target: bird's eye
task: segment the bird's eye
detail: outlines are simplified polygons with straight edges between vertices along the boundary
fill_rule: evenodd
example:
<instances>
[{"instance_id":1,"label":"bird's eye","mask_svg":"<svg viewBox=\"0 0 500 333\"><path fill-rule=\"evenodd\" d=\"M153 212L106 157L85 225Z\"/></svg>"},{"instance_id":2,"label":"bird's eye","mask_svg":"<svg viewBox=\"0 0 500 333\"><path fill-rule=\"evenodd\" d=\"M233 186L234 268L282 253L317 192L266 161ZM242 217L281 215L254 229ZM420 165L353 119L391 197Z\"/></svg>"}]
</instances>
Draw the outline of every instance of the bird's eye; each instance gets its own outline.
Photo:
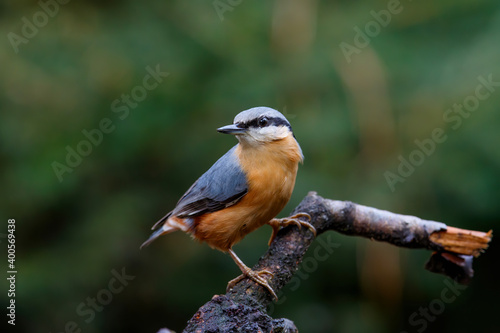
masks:
<instances>
[{"instance_id":1,"label":"bird's eye","mask_svg":"<svg viewBox=\"0 0 500 333\"><path fill-rule=\"evenodd\" d=\"M269 121L267 117L260 117L258 121L259 127L263 127L267 126Z\"/></svg>"}]
</instances>

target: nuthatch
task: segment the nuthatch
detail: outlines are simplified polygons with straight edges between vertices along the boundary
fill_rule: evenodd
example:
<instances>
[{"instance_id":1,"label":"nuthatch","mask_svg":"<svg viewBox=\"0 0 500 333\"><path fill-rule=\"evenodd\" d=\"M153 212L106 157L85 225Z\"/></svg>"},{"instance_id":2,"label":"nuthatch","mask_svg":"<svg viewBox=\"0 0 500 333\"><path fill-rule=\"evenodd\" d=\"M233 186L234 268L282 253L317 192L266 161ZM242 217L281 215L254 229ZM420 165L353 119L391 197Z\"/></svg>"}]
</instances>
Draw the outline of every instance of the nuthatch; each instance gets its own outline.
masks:
<instances>
[{"instance_id":1,"label":"nuthatch","mask_svg":"<svg viewBox=\"0 0 500 333\"><path fill-rule=\"evenodd\" d=\"M228 253L239 267L243 274L229 282L228 289L246 276L266 288L277 300L277 296L263 275L274 276L269 270L253 271L242 262L231 248L249 233L266 224L270 225L273 229L269 245L275 237L279 229L290 224L305 226L315 233L314 227L310 223L297 219L301 217L311 218L306 214L298 214L290 218L280 219L274 218L289 201L294 187L299 162L303 160L302 151L293 134L291 126L285 117L278 111L265 107L257 107L239 113L235 118L233 124L219 128L217 132L235 135L239 142L223 156L204 174L197 180L181 198L174 209L157 222L152 229L158 228L141 247L146 246L160 236L180 229L200 241L204 241L211 247Z\"/></svg>"}]
</instances>

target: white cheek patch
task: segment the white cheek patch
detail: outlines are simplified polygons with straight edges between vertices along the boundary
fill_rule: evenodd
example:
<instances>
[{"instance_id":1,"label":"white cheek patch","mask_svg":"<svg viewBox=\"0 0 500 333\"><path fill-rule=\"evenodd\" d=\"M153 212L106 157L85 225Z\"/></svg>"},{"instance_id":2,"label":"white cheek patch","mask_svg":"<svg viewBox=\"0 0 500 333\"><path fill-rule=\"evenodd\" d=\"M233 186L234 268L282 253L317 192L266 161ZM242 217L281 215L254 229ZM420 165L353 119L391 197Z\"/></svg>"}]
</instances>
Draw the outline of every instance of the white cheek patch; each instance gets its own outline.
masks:
<instances>
[{"instance_id":1,"label":"white cheek patch","mask_svg":"<svg viewBox=\"0 0 500 333\"><path fill-rule=\"evenodd\" d=\"M257 128L252 128L248 131L248 135L252 137L255 141L268 142L278 140L285 138L290 132L288 128L284 126L267 126L269 127Z\"/></svg>"}]
</instances>

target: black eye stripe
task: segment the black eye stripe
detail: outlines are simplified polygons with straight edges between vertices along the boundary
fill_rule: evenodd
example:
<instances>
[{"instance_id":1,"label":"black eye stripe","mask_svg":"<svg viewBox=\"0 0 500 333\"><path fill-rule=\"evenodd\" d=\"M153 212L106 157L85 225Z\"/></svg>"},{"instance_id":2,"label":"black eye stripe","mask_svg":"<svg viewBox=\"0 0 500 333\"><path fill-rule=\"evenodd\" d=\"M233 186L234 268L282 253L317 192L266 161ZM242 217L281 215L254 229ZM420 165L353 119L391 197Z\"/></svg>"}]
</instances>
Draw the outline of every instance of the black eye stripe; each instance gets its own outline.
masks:
<instances>
[{"instance_id":1,"label":"black eye stripe","mask_svg":"<svg viewBox=\"0 0 500 333\"><path fill-rule=\"evenodd\" d=\"M258 123L260 123L261 118L252 119L251 121L243 123L238 123L237 126L241 128L250 128L248 127L258 128L272 126L285 126L289 128L291 132L292 130L291 126L288 122L288 121L282 118L276 117L264 117L268 120L265 126L262 126Z\"/></svg>"}]
</instances>

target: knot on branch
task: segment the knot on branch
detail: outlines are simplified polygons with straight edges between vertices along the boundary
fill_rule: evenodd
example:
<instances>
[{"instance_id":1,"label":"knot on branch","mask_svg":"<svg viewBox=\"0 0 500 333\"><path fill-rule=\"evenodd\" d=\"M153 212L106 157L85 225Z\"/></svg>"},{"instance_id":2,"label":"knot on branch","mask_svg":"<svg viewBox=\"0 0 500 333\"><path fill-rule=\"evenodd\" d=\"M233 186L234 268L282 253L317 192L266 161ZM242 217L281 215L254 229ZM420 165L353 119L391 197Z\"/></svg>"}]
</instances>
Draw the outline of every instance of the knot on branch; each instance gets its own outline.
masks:
<instances>
[{"instance_id":1,"label":"knot on branch","mask_svg":"<svg viewBox=\"0 0 500 333\"><path fill-rule=\"evenodd\" d=\"M232 300L228 297L224 295L215 295L211 301L202 306L189 322L184 332L240 332L251 333L260 332L293 333L298 331L293 322L287 319L273 319L262 310L258 308L249 306Z\"/></svg>"}]
</instances>

